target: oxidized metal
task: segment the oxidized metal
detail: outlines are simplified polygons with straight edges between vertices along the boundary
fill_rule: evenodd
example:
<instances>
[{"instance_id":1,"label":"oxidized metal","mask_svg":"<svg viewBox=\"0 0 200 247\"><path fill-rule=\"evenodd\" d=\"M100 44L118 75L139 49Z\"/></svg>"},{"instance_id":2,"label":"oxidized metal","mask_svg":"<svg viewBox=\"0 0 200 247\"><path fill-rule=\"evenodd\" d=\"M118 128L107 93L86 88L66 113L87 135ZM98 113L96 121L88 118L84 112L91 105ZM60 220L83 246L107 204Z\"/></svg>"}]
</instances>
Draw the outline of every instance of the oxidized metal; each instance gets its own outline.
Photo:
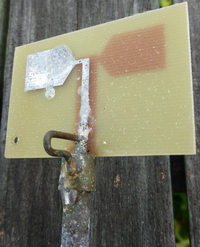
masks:
<instances>
[{"instance_id":1,"label":"oxidized metal","mask_svg":"<svg viewBox=\"0 0 200 247\"><path fill-rule=\"evenodd\" d=\"M56 156L64 157L66 159L62 159L62 164L58 188L60 192L63 206L62 232L61 243L61 247L70 247L77 246L89 247L90 219L90 201L91 191L95 191L95 158L93 155L81 154L76 154L72 155L68 152L60 150L56 150L51 147L51 138L59 138L63 139L72 140L76 142L81 142L82 140L81 136L55 131L50 131L45 134L44 140L44 146L47 153L51 155Z\"/></svg>"},{"instance_id":2,"label":"oxidized metal","mask_svg":"<svg viewBox=\"0 0 200 247\"><path fill-rule=\"evenodd\" d=\"M67 165L62 166L62 174L61 172L65 185L65 187L68 188L80 191L95 191L95 157L92 155L84 155L80 154L82 155L71 155L74 160L75 167L69 162L67 162Z\"/></svg>"},{"instance_id":3,"label":"oxidized metal","mask_svg":"<svg viewBox=\"0 0 200 247\"><path fill-rule=\"evenodd\" d=\"M59 188L63 205L63 215L62 228L61 247L68 247L77 246L89 247L90 210L89 203L91 194L88 192L95 191L95 157L92 155L86 155L88 137L90 130L88 126L88 120L91 109L89 103L89 71L90 59L88 58L75 61L71 54L67 52L66 57L69 62L69 68L63 72L66 80L66 75L68 76L75 64L82 64L82 75L81 98L80 121L78 135L76 135L54 131L49 131L44 138L44 148L49 155L63 157L62 166L59 181ZM51 147L51 138L58 138L76 141L76 146L75 155L71 155L69 152L62 150L56 150ZM44 84L40 87L34 81L35 79L31 81L34 82L37 88L30 88L30 82L28 85L30 90L44 87ZM62 68L68 63L62 59L63 63ZM51 84L45 85L46 89L54 85ZM55 57L59 60L59 55ZM51 94L48 98L52 98ZM49 71L45 71L46 74Z\"/></svg>"},{"instance_id":4,"label":"oxidized metal","mask_svg":"<svg viewBox=\"0 0 200 247\"><path fill-rule=\"evenodd\" d=\"M71 158L71 154L68 151L64 150L57 150L52 148L51 143L51 139L53 138L57 138L61 139L70 140L77 142L79 142L83 139L80 138L80 136L76 135L52 130L52 131L47 132L44 137L43 141L43 145L45 150L49 155L53 156L64 157L66 160L67 161Z\"/></svg>"},{"instance_id":5,"label":"oxidized metal","mask_svg":"<svg viewBox=\"0 0 200 247\"><path fill-rule=\"evenodd\" d=\"M63 158L62 162L62 166L59 181L59 188L62 200L63 206L62 231L61 243L61 247L69 247L78 246L89 247L90 220L90 200L91 196L90 192L84 191L82 190L95 191L95 172L94 174L95 166L95 160L93 155L91 158L87 158L88 155L80 155L84 161L82 162L78 155L72 155L76 161L77 167L77 174L72 176L71 169L68 169L69 165ZM88 177L86 173L91 169ZM89 164L87 167L88 162Z\"/></svg>"},{"instance_id":6,"label":"oxidized metal","mask_svg":"<svg viewBox=\"0 0 200 247\"><path fill-rule=\"evenodd\" d=\"M90 224L90 205L91 193L87 192L78 192L78 195L75 204L71 205L64 206L63 209L62 228L61 247L89 247Z\"/></svg>"},{"instance_id":7,"label":"oxidized metal","mask_svg":"<svg viewBox=\"0 0 200 247\"><path fill-rule=\"evenodd\" d=\"M59 138L63 139L77 141L75 142L81 141L81 138L77 135L75 135L67 133L55 131L50 131L45 134L43 142L44 144L44 148L47 153L52 156L64 157L67 162L63 165L62 166L60 177L60 184L62 179L62 186L65 186L63 187L82 191L95 191L95 156L91 155L82 154L78 154L72 155L68 152L63 150L57 150L52 148L51 145L51 139L54 138Z\"/></svg>"}]
</instances>

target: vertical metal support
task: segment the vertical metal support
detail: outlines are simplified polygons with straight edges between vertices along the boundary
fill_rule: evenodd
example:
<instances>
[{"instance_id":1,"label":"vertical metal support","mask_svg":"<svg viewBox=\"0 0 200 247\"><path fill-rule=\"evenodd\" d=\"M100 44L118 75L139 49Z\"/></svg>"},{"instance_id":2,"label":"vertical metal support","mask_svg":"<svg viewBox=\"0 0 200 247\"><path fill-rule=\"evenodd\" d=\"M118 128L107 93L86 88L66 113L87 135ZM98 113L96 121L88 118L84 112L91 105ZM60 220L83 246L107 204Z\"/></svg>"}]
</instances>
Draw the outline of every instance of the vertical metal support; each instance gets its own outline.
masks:
<instances>
[{"instance_id":1,"label":"vertical metal support","mask_svg":"<svg viewBox=\"0 0 200 247\"><path fill-rule=\"evenodd\" d=\"M69 247L76 246L89 247L90 219L90 206L89 208L91 192L95 190L95 158L93 155L81 154L76 154L72 155L66 151L53 149L51 146L51 138L61 138L63 139L81 141L81 139L79 136L61 132L54 131L50 131L45 134L44 140L44 147L47 153L53 156L63 157L62 162L61 171L59 181L59 190L61 195L63 207L62 230L61 247Z\"/></svg>"},{"instance_id":2,"label":"vertical metal support","mask_svg":"<svg viewBox=\"0 0 200 247\"><path fill-rule=\"evenodd\" d=\"M63 221L61 246L65 247L78 246L89 247L89 223L90 217L88 204L90 195L89 191L93 191L95 188L94 170L95 162L94 156L90 156L86 155L88 137L90 130L88 126L88 120L91 109L89 103L89 82L90 58L75 60L70 51L65 45L48 50L29 55L27 59L27 64L25 86L25 91L29 91L44 88L47 90L46 97L54 98L54 93L48 93L53 87L62 85L71 72L75 65L82 64L81 106L80 113L80 121L78 135L71 134L55 131L48 131L44 137L44 148L49 155L54 156L63 157L59 183L59 189L61 194L63 205ZM69 152L62 150L56 150L51 147L51 138L58 138L76 141L76 146L75 155L71 155Z\"/></svg>"},{"instance_id":3,"label":"vertical metal support","mask_svg":"<svg viewBox=\"0 0 200 247\"><path fill-rule=\"evenodd\" d=\"M95 191L95 157L91 155L72 155L76 163L79 167L77 170L83 169L82 170L77 176L71 176L71 172L66 161L64 159L62 162L62 166L59 183L59 189L61 194L63 206L62 231L61 243L61 247L68 247L77 246L89 247L90 221L90 198L91 194L90 191Z\"/></svg>"},{"instance_id":4,"label":"vertical metal support","mask_svg":"<svg viewBox=\"0 0 200 247\"><path fill-rule=\"evenodd\" d=\"M88 126L88 120L90 112L89 99L89 58L88 58L75 61L75 64L82 64L82 78L80 120L78 135L74 135L66 133L51 131L46 134L44 138L44 146L47 153L54 156L64 157L62 161L61 171L59 181L59 188L62 200L63 206L62 233L61 242L61 247L89 247L90 219L90 209L89 205L90 201L91 191L95 191L95 157L92 155L87 155L87 141L90 130ZM59 138L73 140L76 142L76 146L75 155L72 155L66 151L56 150L51 147L51 138Z\"/></svg>"},{"instance_id":5,"label":"vertical metal support","mask_svg":"<svg viewBox=\"0 0 200 247\"><path fill-rule=\"evenodd\" d=\"M84 193L78 192L78 195L75 203L71 205L63 206L62 230L61 245L61 247L70 247L74 246L81 247L89 247L89 236L90 222L90 218L89 199L90 193L86 192ZM71 191L71 193L77 192L75 191Z\"/></svg>"},{"instance_id":6,"label":"vertical metal support","mask_svg":"<svg viewBox=\"0 0 200 247\"><path fill-rule=\"evenodd\" d=\"M85 58L87 59L83 59L76 61L76 64L81 64L82 62L82 76L81 95L81 101L80 116L80 120L78 134L82 137L82 141L77 143L76 145L76 149L75 153L80 154L86 154L87 152L87 143L88 137L90 130L88 126L88 120L91 109L90 110L89 99L89 76L90 62L89 58Z\"/></svg>"}]
</instances>

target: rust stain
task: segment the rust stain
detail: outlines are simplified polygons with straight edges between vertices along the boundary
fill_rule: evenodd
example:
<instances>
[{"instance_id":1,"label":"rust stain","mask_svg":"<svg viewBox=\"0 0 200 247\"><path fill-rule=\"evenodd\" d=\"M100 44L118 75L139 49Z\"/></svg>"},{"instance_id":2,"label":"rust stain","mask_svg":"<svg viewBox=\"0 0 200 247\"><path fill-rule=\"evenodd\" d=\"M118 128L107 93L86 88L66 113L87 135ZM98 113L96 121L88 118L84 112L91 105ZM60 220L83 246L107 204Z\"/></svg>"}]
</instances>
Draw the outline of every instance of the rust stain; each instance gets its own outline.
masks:
<instances>
[{"instance_id":1,"label":"rust stain","mask_svg":"<svg viewBox=\"0 0 200 247\"><path fill-rule=\"evenodd\" d=\"M125 75L133 73L149 71L150 70L155 70L165 68L166 64L165 53L165 37L164 33L165 29L164 24L147 28L120 34L113 36L108 43L106 47L101 55L100 60L103 65L108 72L113 76Z\"/></svg>"},{"instance_id":2,"label":"rust stain","mask_svg":"<svg viewBox=\"0 0 200 247\"><path fill-rule=\"evenodd\" d=\"M159 183L163 183L165 180L165 176L166 176L164 172L165 171L163 171L159 172L159 174L160 178Z\"/></svg>"},{"instance_id":3,"label":"rust stain","mask_svg":"<svg viewBox=\"0 0 200 247\"><path fill-rule=\"evenodd\" d=\"M120 182L120 178L119 174L117 174L114 180L114 187L117 188L118 188Z\"/></svg>"},{"instance_id":4,"label":"rust stain","mask_svg":"<svg viewBox=\"0 0 200 247\"><path fill-rule=\"evenodd\" d=\"M189 171L188 170L187 175L188 180L190 180L191 172Z\"/></svg>"},{"instance_id":5,"label":"rust stain","mask_svg":"<svg viewBox=\"0 0 200 247\"><path fill-rule=\"evenodd\" d=\"M97 92L97 88L98 70L97 72L99 58L97 57L99 56L93 56L95 57L90 57L90 70L89 89L90 105L91 109L88 125L91 130L89 134L88 142L87 144L88 154L94 154L95 152L95 138L96 120L96 112Z\"/></svg>"},{"instance_id":6,"label":"rust stain","mask_svg":"<svg viewBox=\"0 0 200 247\"><path fill-rule=\"evenodd\" d=\"M81 97L80 93L78 93L80 86L81 88L82 76L82 66L83 65L79 64L77 66L77 79L76 77L77 82L77 86L76 101L76 107L75 122L75 132L77 135L79 126L80 120L80 113L81 101Z\"/></svg>"},{"instance_id":7,"label":"rust stain","mask_svg":"<svg viewBox=\"0 0 200 247\"><path fill-rule=\"evenodd\" d=\"M165 180L165 176L164 172L161 172L161 179L162 181Z\"/></svg>"},{"instance_id":8,"label":"rust stain","mask_svg":"<svg viewBox=\"0 0 200 247\"><path fill-rule=\"evenodd\" d=\"M77 171L75 171L67 173L69 174L69 176L73 177L77 176Z\"/></svg>"}]
</instances>

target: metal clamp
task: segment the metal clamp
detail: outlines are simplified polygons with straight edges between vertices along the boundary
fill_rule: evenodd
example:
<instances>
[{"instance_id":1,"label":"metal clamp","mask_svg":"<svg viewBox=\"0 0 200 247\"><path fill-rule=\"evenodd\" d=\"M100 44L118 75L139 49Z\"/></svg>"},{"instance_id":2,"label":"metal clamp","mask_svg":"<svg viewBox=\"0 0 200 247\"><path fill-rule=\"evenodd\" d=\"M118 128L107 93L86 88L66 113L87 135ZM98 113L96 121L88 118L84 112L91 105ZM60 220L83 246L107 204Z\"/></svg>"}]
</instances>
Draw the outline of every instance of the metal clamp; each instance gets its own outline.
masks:
<instances>
[{"instance_id":1,"label":"metal clamp","mask_svg":"<svg viewBox=\"0 0 200 247\"><path fill-rule=\"evenodd\" d=\"M62 169L62 174L64 181L66 189L67 188L73 189L79 191L95 191L95 158L93 155L79 154L72 155L68 151L62 150L57 150L52 148L51 143L51 139L53 138L57 138L75 141L76 142L80 142L83 140L80 136L72 134L62 132L54 131L50 131L45 134L44 139L44 148L47 153L52 156L63 157L64 157L67 162L67 163Z\"/></svg>"},{"instance_id":2,"label":"metal clamp","mask_svg":"<svg viewBox=\"0 0 200 247\"><path fill-rule=\"evenodd\" d=\"M52 148L51 143L51 139L53 138L57 138L62 139L69 140L77 142L79 142L83 139L78 135L76 135L63 132L55 131L51 130L46 133L43 140L43 145L45 150L49 155L53 156L64 157L67 162L68 162L71 157L72 157L70 153L68 151L64 150L57 150Z\"/></svg>"}]
</instances>

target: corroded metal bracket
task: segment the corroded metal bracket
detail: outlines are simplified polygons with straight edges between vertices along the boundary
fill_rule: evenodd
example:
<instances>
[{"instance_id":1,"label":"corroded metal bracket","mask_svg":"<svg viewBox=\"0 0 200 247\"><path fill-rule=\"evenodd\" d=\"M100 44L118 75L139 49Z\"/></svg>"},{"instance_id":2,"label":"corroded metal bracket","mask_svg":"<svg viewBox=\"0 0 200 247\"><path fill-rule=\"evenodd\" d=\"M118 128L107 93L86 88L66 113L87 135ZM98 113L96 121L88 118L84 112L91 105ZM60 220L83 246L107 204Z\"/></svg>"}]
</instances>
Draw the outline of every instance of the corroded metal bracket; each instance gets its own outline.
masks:
<instances>
[{"instance_id":1,"label":"corroded metal bracket","mask_svg":"<svg viewBox=\"0 0 200 247\"><path fill-rule=\"evenodd\" d=\"M95 191L95 156L92 155L80 154L71 155L68 151L62 150L57 150L52 148L51 143L51 139L54 138L58 138L75 141L76 142L81 142L82 139L77 135L75 135L67 133L55 131L50 131L45 134L43 142L44 144L44 148L47 153L52 156L64 157L67 163L66 164L62 166L61 174L63 177L66 189L67 188L74 189L80 191Z\"/></svg>"},{"instance_id":2,"label":"corroded metal bracket","mask_svg":"<svg viewBox=\"0 0 200 247\"><path fill-rule=\"evenodd\" d=\"M67 187L71 189L74 189L80 191L95 191L95 157L92 155L86 155L80 154L82 155L72 155L76 165L76 169L72 169L74 168L69 164L66 170L65 171L65 178L66 178L65 182ZM65 167L61 168L64 169L64 168Z\"/></svg>"},{"instance_id":3,"label":"corroded metal bracket","mask_svg":"<svg viewBox=\"0 0 200 247\"><path fill-rule=\"evenodd\" d=\"M89 247L90 207L89 208L91 192L95 190L95 156L91 155L83 154L76 154L72 155L68 152L63 150L57 150L52 148L51 143L51 138L58 138L75 141L75 142L79 143L83 140L80 136L56 131L48 131L44 137L44 147L47 153L53 156L63 157L61 171L59 181L59 190L61 195L63 207L62 232L61 243L61 247L65 247L80 246Z\"/></svg>"},{"instance_id":4,"label":"corroded metal bracket","mask_svg":"<svg viewBox=\"0 0 200 247\"><path fill-rule=\"evenodd\" d=\"M54 156L63 157L68 161L68 159L72 157L70 153L69 152L65 150L61 150L53 149L51 145L51 139L54 138L69 140L77 142L80 142L82 140L80 136L63 132L51 130L46 133L43 140L43 145L45 150L50 156Z\"/></svg>"},{"instance_id":5,"label":"corroded metal bracket","mask_svg":"<svg viewBox=\"0 0 200 247\"><path fill-rule=\"evenodd\" d=\"M62 200L63 206L62 231L61 243L61 247L67 247L78 246L89 247L90 221L90 204L91 192L95 190L95 157L91 155L71 155L75 161L76 165L76 170L72 170L73 168L63 159L60 177L59 182L59 188Z\"/></svg>"}]
</instances>

